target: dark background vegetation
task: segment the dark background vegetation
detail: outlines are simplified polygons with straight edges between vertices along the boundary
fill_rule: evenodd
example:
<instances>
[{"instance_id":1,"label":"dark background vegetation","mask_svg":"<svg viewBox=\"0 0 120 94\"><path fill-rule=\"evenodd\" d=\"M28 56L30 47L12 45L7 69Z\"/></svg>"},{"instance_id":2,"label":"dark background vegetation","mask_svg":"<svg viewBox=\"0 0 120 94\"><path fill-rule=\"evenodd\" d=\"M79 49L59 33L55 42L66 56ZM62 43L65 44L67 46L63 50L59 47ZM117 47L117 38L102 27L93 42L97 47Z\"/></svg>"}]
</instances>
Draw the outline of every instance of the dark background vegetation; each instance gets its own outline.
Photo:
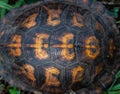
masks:
<instances>
[{"instance_id":1,"label":"dark background vegetation","mask_svg":"<svg viewBox=\"0 0 120 94\"><path fill-rule=\"evenodd\" d=\"M23 6L24 4L28 4L33 3L41 0L0 0L0 19L2 19L5 15L5 14L11 10L13 8L15 8ZM120 31L120 0L92 0L95 1L99 1L105 5L110 11L112 15L116 20L116 24ZM36 93L32 93L23 91L15 87L10 86L7 82L6 84L2 78L1 76L0 79L0 94L34 94ZM120 94L120 70L116 75L115 79L113 83L109 89L103 92L105 93L102 94ZM39 94L37 92L36 94Z\"/></svg>"}]
</instances>

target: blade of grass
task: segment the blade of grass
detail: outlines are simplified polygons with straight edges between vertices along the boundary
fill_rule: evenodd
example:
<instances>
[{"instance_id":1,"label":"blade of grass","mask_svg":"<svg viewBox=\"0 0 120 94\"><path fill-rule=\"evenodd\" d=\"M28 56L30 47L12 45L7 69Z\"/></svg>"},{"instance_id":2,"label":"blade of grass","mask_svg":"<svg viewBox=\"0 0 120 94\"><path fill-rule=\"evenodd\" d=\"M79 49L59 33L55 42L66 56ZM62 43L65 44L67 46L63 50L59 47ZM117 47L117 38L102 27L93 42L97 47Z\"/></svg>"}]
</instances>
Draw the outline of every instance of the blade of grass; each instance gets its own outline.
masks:
<instances>
[{"instance_id":1,"label":"blade of grass","mask_svg":"<svg viewBox=\"0 0 120 94\"><path fill-rule=\"evenodd\" d=\"M6 9L1 9L0 12L0 19L2 19L6 13Z\"/></svg>"},{"instance_id":2,"label":"blade of grass","mask_svg":"<svg viewBox=\"0 0 120 94\"><path fill-rule=\"evenodd\" d=\"M112 90L120 90L120 83L112 87Z\"/></svg>"},{"instance_id":3,"label":"blade of grass","mask_svg":"<svg viewBox=\"0 0 120 94\"><path fill-rule=\"evenodd\" d=\"M16 5L13 5L14 8L19 7L24 4L25 4L25 1L23 0L19 0L19 1L14 4Z\"/></svg>"},{"instance_id":4,"label":"blade of grass","mask_svg":"<svg viewBox=\"0 0 120 94\"><path fill-rule=\"evenodd\" d=\"M120 90L118 91L109 91L108 94L120 94Z\"/></svg>"},{"instance_id":5,"label":"blade of grass","mask_svg":"<svg viewBox=\"0 0 120 94\"><path fill-rule=\"evenodd\" d=\"M115 80L114 81L108 90L109 91L111 91L116 82L120 77L120 71L116 73L118 74L115 75Z\"/></svg>"},{"instance_id":6,"label":"blade of grass","mask_svg":"<svg viewBox=\"0 0 120 94\"><path fill-rule=\"evenodd\" d=\"M12 10L10 9L14 8L10 5L1 1L0 2L0 7L8 10Z\"/></svg>"},{"instance_id":7,"label":"blade of grass","mask_svg":"<svg viewBox=\"0 0 120 94\"><path fill-rule=\"evenodd\" d=\"M6 13L6 9L2 8L0 10L0 19L2 19ZM5 1L1 0L0 1L1 2L3 2L7 4L8 2L8 0L3 0ZM0 4L1 4L1 3L0 2Z\"/></svg>"},{"instance_id":8,"label":"blade of grass","mask_svg":"<svg viewBox=\"0 0 120 94\"><path fill-rule=\"evenodd\" d=\"M8 3L8 0L0 0L1 1L5 3Z\"/></svg>"},{"instance_id":9,"label":"blade of grass","mask_svg":"<svg viewBox=\"0 0 120 94\"><path fill-rule=\"evenodd\" d=\"M116 79L119 79L120 77L120 72L119 70L115 76Z\"/></svg>"}]
</instances>

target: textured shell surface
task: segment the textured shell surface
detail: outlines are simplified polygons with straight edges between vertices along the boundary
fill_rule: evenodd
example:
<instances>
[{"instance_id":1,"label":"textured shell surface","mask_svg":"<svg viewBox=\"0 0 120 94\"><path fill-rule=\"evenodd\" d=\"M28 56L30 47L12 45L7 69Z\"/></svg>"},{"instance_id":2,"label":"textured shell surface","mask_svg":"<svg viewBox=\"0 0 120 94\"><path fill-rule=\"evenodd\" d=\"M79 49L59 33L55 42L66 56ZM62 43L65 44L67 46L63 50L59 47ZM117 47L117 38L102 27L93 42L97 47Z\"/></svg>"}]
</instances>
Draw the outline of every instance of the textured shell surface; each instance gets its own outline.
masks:
<instances>
[{"instance_id":1,"label":"textured shell surface","mask_svg":"<svg viewBox=\"0 0 120 94\"><path fill-rule=\"evenodd\" d=\"M120 43L119 41L120 37L119 32L114 22L115 22L110 13L101 3L97 2L92 2L92 0L43 0L34 4L26 5L20 8L14 9L10 12L1 20L0 25L0 61L1 59L0 68L0 75L8 82L12 85L28 91L36 91L47 92L51 94L62 94L71 90L75 91L79 94L89 94L85 92L88 92L91 94L101 94L102 90L103 90L109 87L113 81L116 73L120 68L119 64L120 60L119 58L120 52Z\"/></svg>"}]
</instances>

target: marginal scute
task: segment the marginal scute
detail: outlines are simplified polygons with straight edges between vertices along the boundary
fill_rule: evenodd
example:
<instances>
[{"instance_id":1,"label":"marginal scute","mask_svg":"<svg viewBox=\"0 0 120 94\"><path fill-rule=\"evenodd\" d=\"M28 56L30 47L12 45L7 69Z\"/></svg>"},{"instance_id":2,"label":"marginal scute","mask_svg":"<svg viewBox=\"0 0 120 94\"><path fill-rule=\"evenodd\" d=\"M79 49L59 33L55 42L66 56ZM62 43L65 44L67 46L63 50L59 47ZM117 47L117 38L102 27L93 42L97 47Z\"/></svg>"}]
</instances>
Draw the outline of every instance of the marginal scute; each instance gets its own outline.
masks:
<instances>
[{"instance_id":1,"label":"marginal scute","mask_svg":"<svg viewBox=\"0 0 120 94\"><path fill-rule=\"evenodd\" d=\"M110 52L110 56L113 57L113 53L116 48L115 47L113 39L111 38L109 42L110 42L109 50Z\"/></svg>"}]
</instances>

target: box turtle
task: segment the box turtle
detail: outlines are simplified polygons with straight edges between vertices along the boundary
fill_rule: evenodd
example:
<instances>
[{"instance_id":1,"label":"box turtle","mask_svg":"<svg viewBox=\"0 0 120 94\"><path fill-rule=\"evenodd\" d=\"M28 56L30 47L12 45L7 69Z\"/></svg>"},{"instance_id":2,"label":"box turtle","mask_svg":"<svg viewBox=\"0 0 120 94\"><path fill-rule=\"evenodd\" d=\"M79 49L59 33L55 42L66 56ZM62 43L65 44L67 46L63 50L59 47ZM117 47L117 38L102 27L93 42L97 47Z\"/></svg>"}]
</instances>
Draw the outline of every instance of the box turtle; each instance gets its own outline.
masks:
<instances>
[{"instance_id":1,"label":"box turtle","mask_svg":"<svg viewBox=\"0 0 120 94\"><path fill-rule=\"evenodd\" d=\"M116 72L120 69L120 57L120 34L114 22L115 22L110 13L102 4L98 2L94 2L91 0L42 0L37 3L23 6L24 7L14 9L10 12L1 20L0 25L0 57L1 61L0 66L0 75L8 82L12 85L28 91L40 91L44 94L60 94L67 93L73 90L77 94L101 94L103 90L109 88L115 77Z\"/></svg>"}]
</instances>

